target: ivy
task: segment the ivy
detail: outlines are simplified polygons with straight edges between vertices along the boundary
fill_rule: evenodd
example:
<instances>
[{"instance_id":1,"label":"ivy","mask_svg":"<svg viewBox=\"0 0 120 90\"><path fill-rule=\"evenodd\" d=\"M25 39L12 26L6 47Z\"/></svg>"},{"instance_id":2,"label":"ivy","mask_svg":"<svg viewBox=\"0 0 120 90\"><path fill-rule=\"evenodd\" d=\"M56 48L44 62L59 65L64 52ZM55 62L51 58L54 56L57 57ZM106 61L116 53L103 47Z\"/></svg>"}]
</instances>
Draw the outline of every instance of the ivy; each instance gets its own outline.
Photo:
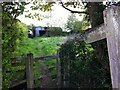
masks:
<instances>
[{"instance_id":1,"label":"ivy","mask_svg":"<svg viewBox=\"0 0 120 90\"><path fill-rule=\"evenodd\" d=\"M61 78L62 84L61 82L62 87L66 87L66 84L65 86L64 81L68 81L69 82L68 87L75 88L104 88L104 87L108 88L110 87L110 83L107 82L108 77L109 78L106 74L107 72L99 62L96 57L95 52L95 51L90 44L86 44L85 42L78 39L74 39L73 41L69 41L62 45L61 46L60 51L59 55L60 53L61 68L62 80Z\"/></svg>"}]
</instances>

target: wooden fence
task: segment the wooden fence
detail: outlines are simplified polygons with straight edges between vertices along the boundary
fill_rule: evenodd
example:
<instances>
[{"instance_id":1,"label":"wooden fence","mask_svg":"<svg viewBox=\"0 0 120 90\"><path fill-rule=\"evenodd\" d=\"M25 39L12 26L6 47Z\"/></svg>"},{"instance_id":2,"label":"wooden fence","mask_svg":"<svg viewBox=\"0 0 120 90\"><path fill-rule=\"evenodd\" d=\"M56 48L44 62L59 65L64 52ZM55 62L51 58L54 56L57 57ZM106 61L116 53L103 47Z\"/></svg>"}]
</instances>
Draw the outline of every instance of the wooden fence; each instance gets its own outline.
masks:
<instances>
[{"instance_id":1,"label":"wooden fence","mask_svg":"<svg viewBox=\"0 0 120 90\"><path fill-rule=\"evenodd\" d=\"M92 43L103 39L107 39L107 46L108 50L109 60L110 71L112 84L112 88L117 88L115 89L120 90L120 8L119 6L115 6L113 5L109 7L108 7L103 11L104 19L104 23L97 27L89 29L90 30L85 31L84 37L83 38L79 37L76 38L83 39L85 39L83 40L87 43ZM66 81L65 83L67 83Z\"/></svg>"},{"instance_id":2,"label":"wooden fence","mask_svg":"<svg viewBox=\"0 0 120 90\"><path fill-rule=\"evenodd\" d=\"M32 53L28 53L30 54L27 54L27 57L19 58L11 58L12 60L12 66L25 66L25 69L21 70L17 70L17 72L26 72L26 80L18 81L20 82L16 83L13 85L11 86L13 87L22 83L27 82L27 88L34 88L34 82L33 67L33 62L39 60L49 60L56 59L58 64L60 62L58 61L59 55L51 56L40 57L36 57L34 58ZM25 60L25 62L24 63L21 61ZM59 85L59 80L58 83Z\"/></svg>"},{"instance_id":3,"label":"wooden fence","mask_svg":"<svg viewBox=\"0 0 120 90\"><path fill-rule=\"evenodd\" d=\"M90 32L86 32L84 39L87 43L90 43L101 40L106 38L107 40L108 53L109 57L110 69L111 74L112 88L118 88L120 90L120 7L118 6L111 6L104 10L103 14L104 16L104 24L100 25L100 26L90 30Z\"/></svg>"}]
</instances>

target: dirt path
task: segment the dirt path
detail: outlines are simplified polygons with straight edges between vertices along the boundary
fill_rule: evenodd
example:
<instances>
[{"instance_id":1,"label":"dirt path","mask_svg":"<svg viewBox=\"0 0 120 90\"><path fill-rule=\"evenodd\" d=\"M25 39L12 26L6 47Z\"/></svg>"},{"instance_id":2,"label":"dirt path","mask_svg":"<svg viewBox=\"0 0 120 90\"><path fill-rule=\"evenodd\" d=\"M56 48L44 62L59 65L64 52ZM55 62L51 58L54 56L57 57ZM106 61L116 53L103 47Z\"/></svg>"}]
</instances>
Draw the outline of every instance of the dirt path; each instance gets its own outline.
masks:
<instances>
[{"instance_id":1,"label":"dirt path","mask_svg":"<svg viewBox=\"0 0 120 90\"><path fill-rule=\"evenodd\" d=\"M56 88L57 86L56 82L52 80L51 74L50 73L47 67L43 61L41 61L40 64L40 71L42 75L41 83L40 84L40 88Z\"/></svg>"}]
</instances>

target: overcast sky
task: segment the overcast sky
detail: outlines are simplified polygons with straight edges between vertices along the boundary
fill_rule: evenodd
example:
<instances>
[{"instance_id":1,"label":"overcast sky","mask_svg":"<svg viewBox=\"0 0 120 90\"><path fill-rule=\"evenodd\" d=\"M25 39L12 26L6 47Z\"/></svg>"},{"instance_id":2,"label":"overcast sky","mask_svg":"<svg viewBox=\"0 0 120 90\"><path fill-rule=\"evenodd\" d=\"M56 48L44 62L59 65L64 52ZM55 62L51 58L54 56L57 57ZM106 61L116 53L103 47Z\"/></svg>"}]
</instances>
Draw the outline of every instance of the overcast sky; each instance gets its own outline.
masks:
<instances>
[{"instance_id":1,"label":"overcast sky","mask_svg":"<svg viewBox=\"0 0 120 90\"><path fill-rule=\"evenodd\" d=\"M34 19L26 18L25 15L27 13L25 13L17 18L19 19L19 20L24 23L28 25L33 24L36 26L49 26L47 25L52 26L59 27L63 28L66 22L69 15L71 15L71 13L62 7L58 5L53 6L55 7L51 7L54 9L50 12L44 12L46 13L38 11L48 17L50 16L50 18L45 18L41 21L36 20ZM28 9L31 7L29 5L25 7ZM80 18L79 16L80 21L82 18L83 17ZM29 11L32 12L34 13L34 11Z\"/></svg>"}]
</instances>

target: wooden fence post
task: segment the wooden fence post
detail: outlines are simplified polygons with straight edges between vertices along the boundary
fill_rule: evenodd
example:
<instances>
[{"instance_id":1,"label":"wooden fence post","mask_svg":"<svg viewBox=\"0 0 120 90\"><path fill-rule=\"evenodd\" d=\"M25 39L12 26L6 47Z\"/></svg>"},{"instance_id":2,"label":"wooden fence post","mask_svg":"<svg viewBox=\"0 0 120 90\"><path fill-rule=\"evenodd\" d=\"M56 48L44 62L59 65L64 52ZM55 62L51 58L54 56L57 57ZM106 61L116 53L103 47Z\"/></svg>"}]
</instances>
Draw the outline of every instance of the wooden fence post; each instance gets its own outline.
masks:
<instances>
[{"instance_id":1,"label":"wooden fence post","mask_svg":"<svg viewBox=\"0 0 120 90\"><path fill-rule=\"evenodd\" d=\"M59 58L55 61L57 61L57 83L59 89L61 86L61 70L60 59Z\"/></svg>"},{"instance_id":2,"label":"wooden fence post","mask_svg":"<svg viewBox=\"0 0 120 90\"><path fill-rule=\"evenodd\" d=\"M106 36L107 40L108 52L109 56L110 68L111 74L112 88L116 88L120 90L120 7L116 6L112 6L108 8L104 11L104 20L105 24Z\"/></svg>"},{"instance_id":3,"label":"wooden fence post","mask_svg":"<svg viewBox=\"0 0 120 90\"><path fill-rule=\"evenodd\" d=\"M33 54L31 53L29 54L27 54L26 65L26 76L27 84L27 88L30 88L28 89L33 88L34 88L34 84L33 71Z\"/></svg>"}]
</instances>

